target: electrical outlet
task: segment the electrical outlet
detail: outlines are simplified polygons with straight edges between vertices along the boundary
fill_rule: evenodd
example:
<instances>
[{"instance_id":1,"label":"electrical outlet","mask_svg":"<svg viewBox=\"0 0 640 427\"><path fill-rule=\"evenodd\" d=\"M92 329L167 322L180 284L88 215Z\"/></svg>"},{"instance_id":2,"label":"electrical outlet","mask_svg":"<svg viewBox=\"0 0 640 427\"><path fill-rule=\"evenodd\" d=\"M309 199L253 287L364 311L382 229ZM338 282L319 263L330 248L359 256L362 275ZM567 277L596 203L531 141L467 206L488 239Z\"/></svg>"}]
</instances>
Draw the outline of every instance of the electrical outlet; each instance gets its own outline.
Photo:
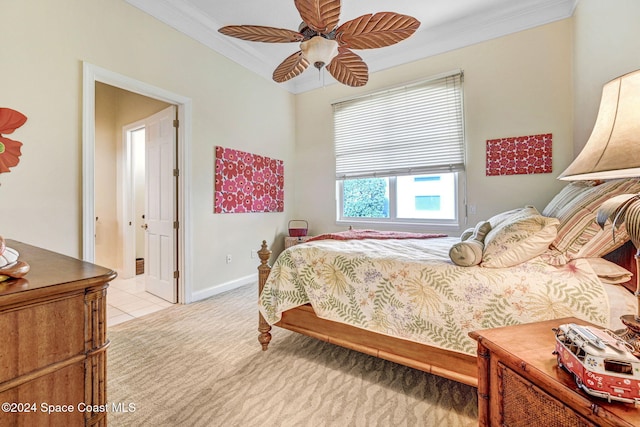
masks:
<instances>
[{"instance_id":1,"label":"electrical outlet","mask_svg":"<svg viewBox=\"0 0 640 427\"><path fill-rule=\"evenodd\" d=\"M257 250L253 250L252 248L251 253L251 259L255 259L257 256Z\"/></svg>"},{"instance_id":2,"label":"electrical outlet","mask_svg":"<svg viewBox=\"0 0 640 427\"><path fill-rule=\"evenodd\" d=\"M226 263L228 264L232 262L232 256L231 254L227 254L226 257Z\"/></svg>"}]
</instances>

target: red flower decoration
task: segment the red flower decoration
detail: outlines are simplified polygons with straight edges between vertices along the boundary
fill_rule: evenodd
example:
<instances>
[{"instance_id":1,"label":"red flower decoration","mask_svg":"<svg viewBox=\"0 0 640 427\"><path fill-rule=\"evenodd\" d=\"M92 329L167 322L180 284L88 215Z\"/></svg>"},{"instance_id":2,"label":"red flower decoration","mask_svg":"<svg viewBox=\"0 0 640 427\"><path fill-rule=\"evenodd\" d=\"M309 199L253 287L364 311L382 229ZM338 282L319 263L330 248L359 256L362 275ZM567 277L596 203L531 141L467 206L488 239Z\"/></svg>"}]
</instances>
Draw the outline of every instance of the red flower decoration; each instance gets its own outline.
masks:
<instances>
[{"instance_id":1,"label":"red flower decoration","mask_svg":"<svg viewBox=\"0 0 640 427\"><path fill-rule=\"evenodd\" d=\"M246 211L250 211L252 206L253 200L250 198L248 197L243 200L243 205L246 210Z\"/></svg>"},{"instance_id":2,"label":"red flower decoration","mask_svg":"<svg viewBox=\"0 0 640 427\"><path fill-rule=\"evenodd\" d=\"M220 147L216 147L215 152L216 157L214 186L215 194L215 200L214 213L262 212L283 211L284 187L284 169L282 161L237 150Z\"/></svg>"},{"instance_id":3,"label":"red flower decoration","mask_svg":"<svg viewBox=\"0 0 640 427\"><path fill-rule=\"evenodd\" d=\"M245 168L243 172L243 174L246 179L250 181L253 181L253 176L254 172L252 168Z\"/></svg>"},{"instance_id":4,"label":"red flower decoration","mask_svg":"<svg viewBox=\"0 0 640 427\"><path fill-rule=\"evenodd\" d=\"M548 173L552 172L552 134L542 134L538 135L523 136L490 140L486 140L486 176L543 173Z\"/></svg>"},{"instance_id":5,"label":"red flower decoration","mask_svg":"<svg viewBox=\"0 0 640 427\"><path fill-rule=\"evenodd\" d=\"M228 194L224 194L223 207L226 211L233 211L237 205L237 198L235 194L227 193Z\"/></svg>"},{"instance_id":6,"label":"red flower decoration","mask_svg":"<svg viewBox=\"0 0 640 427\"><path fill-rule=\"evenodd\" d=\"M260 170L264 168L265 166L265 161L264 157L257 155L255 155L254 158L254 168L258 170Z\"/></svg>"},{"instance_id":7,"label":"red flower decoration","mask_svg":"<svg viewBox=\"0 0 640 427\"><path fill-rule=\"evenodd\" d=\"M258 182L254 182L254 196L257 197L263 197L265 193L265 188L264 184Z\"/></svg>"},{"instance_id":8,"label":"red flower decoration","mask_svg":"<svg viewBox=\"0 0 640 427\"><path fill-rule=\"evenodd\" d=\"M223 174L225 178L230 179L234 177L238 174L237 163L227 162L224 166Z\"/></svg>"},{"instance_id":9,"label":"red flower decoration","mask_svg":"<svg viewBox=\"0 0 640 427\"><path fill-rule=\"evenodd\" d=\"M21 154L20 148L22 143L2 136L2 134L10 134L20 127L26 122L27 118L26 116L19 112L8 108L0 108L0 173L6 172L10 172L10 168L16 166L19 162L19 158Z\"/></svg>"}]
</instances>

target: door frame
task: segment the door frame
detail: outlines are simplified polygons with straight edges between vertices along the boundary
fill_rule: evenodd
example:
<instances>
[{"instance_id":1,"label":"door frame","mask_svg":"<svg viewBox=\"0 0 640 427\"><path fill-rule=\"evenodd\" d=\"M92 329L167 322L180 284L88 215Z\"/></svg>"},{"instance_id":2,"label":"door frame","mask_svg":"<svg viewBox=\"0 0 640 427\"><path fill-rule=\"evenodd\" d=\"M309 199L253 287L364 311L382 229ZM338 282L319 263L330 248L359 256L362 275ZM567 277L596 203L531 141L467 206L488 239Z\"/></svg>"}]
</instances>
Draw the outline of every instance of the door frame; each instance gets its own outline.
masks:
<instances>
[{"instance_id":1,"label":"door frame","mask_svg":"<svg viewBox=\"0 0 640 427\"><path fill-rule=\"evenodd\" d=\"M95 86L97 81L148 97L157 99L177 106L179 123L177 152L179 173L178 180L178 215L180 223L178 231L178 270L180 274L178 281L178 303L188 303L192 301L192 288L191 284L192 270L192 235L190 215L191 207L190 195L191 157L190 151L192 134L192 100L188 98L97 66L83 61L82 145L82 157L83 231L83 261L95 262Z\"/></svg>"}]
</instances>

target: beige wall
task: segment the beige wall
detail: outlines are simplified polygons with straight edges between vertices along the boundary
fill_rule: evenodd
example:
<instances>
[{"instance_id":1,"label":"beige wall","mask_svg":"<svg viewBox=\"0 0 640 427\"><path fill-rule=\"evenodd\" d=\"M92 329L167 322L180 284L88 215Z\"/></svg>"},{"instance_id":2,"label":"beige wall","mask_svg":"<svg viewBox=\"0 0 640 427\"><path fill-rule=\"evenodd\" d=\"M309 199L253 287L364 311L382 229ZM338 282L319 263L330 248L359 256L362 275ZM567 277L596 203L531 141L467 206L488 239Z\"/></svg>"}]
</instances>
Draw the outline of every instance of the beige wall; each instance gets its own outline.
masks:
<instances>
[{"instance_id":1,"label":"beige wall","mask_svg":"<svg viewBox=\"0 0 640 427\"><path fill-rule=\"evenodd\" d=\"M188 190L192 208L190 215L193 239L187 243L192 250L191 289L200 296L231 281L254 274L257 260L251 258L251 249L258 248L261 239L273 240L275 235L285 229L289 213L213 215L213 166L214 146L221 145L285 160L285 209L290 210L293 205L293 179L289 178L294 160L294 142L295 98L277 85L255 75L121 0L26 0L2 3L3 36L0 53L3 59L0 86L3 107L13 108L27 115L29 121L13 135L24 143L20 164L9 173L0 175L0 222L2 235L77 257L82 255L82 154L81 150L82 112L82 65L84 61L193 100L193 122L191 146L191 186ZM233 254L233 264L225 264L226 253Z\"/></svg>"},{"instance_id":2,"label":"beige wall","mask_svg":"<svg viewBox=\"0 0 640 427\"><path fill-rule=\"evenodd\" d=\"M345 98L424 78L454 69L462 69L464 73L465 126L467 145L467 175L469 204L476 206L476 214L468 216L470 226L500 211L531 204L541 209L562 186L555 178L573 157L572 144L572 86L571 73L572 51L572 19L561 21L457 50L402 66L372 74L369 83L361 90L334 85L297 96L296 216L309 220L311 232L324 232L341 228L335 225L335 164L333 154L332 102ZM547 174L489 177L485 176L485 147L487 139L537 134L553 133L553 173Z\"/></svg>"},{"instance_id":3,"label":"beige wall","mask_svg":"<svg viewBox=\"0 0 640 427\"><path fill-rule=\"evenodd\" d=\"M118 258L116 250L120 241L117 224L117 173L118 133L115 125L118 109L118 92L111 87L103 84L97 84L95 90L96 103L95 116L95 156L96 160L95 167L95 214L96 218L95 229L95 263L114 269L122 268L117 263Z\"/></svg>"},{"instance_id":4,"label":"beige wall","mask_svg":"<svg viewBox=\"0 0 640 427\"><path fill-rule=\"evenodd\" d=\"M597 114L603 84L621 75L640 69L640 2L636 0L580 0L574 14L574 109L574 136L575 154L578 154L590 136Z\"/></svg>"}]
</instances>

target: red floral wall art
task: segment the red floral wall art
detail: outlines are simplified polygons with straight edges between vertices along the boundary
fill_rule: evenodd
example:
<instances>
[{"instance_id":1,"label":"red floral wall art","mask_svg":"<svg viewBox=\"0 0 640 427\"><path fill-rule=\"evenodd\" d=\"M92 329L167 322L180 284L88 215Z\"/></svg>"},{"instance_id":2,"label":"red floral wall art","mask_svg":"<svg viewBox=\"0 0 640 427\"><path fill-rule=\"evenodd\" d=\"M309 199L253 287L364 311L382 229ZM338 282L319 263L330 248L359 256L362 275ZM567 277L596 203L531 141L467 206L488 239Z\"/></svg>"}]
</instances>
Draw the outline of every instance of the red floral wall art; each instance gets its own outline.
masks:
<instances>
[{"instance_id":1,"label":"red floral wall art","mask_svg":"<svg viewBox=\"0 0 640 427\"><path fill-rule=\"evenodd\" d=\"M3 135L12 133L26 122L27 117L18 111L8 108L0 108L0 173L10 172L10 168L16 166L19 162L19 158L21 154L21 142L4 137Z\"/></svg>"},{"instance_id":2,"label":"red floral wall art","mask_svg":"<svg viewBox=\"0 0 640 427\"><path fill-rule=\"evenodd\" d=\"M486 140L486 176L524 174L552 173L552 134L541 134L537 135L503 138L490 140Z\"/></svg>"},{"instance_id":3,"label":"red floral wall art","mask_svg":"<svg viewBox=\"0 0 640 427\"><path fill-rule=\"evenodd\" d=\"M214 213L274 212L282 212L284 208L284 170L283 161L237 150L216 146L215 151L215 192Z\"/></svg>"}]
</instances>

